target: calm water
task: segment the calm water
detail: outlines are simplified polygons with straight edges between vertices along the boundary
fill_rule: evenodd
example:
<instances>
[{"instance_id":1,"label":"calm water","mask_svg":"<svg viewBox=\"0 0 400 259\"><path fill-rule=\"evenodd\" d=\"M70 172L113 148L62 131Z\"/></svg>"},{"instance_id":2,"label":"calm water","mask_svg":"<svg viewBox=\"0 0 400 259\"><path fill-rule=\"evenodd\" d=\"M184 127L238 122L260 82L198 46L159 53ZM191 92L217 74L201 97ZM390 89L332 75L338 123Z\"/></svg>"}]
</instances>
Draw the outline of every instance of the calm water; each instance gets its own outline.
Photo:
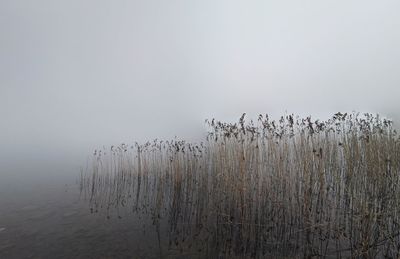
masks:
<instances>
[{"instance_id":1,"label":"calm water","mask_svg":"<svg viewBox=\"0 0 400 259\"><path fill-rule=\"evenodd\" d=\"M160 258L160 251L156 231L152 228L151 223L145 229L146 218L139 218L130 211L119 211L120 217L112 214L110 218L103 212L91 213L88 203L81 197L78 182L79 170L76 162L55 164L50 161L46 163L37 163L29 170L29 166L14 164L7 166L3 164L0 176L0 258ZM162 253L164 257L176 257L173 251L166 251Z\"/></svg>"}]
</instances>

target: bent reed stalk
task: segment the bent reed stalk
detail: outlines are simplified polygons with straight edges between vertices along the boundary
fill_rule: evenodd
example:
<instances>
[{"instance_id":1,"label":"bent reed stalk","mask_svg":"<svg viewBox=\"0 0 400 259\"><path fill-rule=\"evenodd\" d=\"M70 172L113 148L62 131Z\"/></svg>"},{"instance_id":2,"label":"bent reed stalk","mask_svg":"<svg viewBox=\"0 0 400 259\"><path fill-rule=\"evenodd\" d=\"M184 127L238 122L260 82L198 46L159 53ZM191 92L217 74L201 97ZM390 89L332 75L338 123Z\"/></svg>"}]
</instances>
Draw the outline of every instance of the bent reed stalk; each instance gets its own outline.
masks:
<instances>
[{"instance_id":1,"label":"bent reed stalk","mask_svg":"<svg viewBox=\"0 0 400 259\"><path fill-rule=\"evenodd\" d=\"M272 120L266 115L260 115L257 122L245 122L245 113L236 124L205 120L209 130L207 138L203 143L195 144L180 140L147 142L143 144L113 146L108 150L95 150L91 168L81 175L81 190L90 202L92 213L102 208L108 211L115 208L130 207L136 213L150 215L157 226L165 219L170 242L170 250L178 247L183 251L195 250L199 253L205 253L210 257L230 256L258 258L266 257L336 257L399 258L400 251L400 141L391 121L372 114L338 113L325 122L286 114L277 121Z\"/></svg>"}]
</instances>

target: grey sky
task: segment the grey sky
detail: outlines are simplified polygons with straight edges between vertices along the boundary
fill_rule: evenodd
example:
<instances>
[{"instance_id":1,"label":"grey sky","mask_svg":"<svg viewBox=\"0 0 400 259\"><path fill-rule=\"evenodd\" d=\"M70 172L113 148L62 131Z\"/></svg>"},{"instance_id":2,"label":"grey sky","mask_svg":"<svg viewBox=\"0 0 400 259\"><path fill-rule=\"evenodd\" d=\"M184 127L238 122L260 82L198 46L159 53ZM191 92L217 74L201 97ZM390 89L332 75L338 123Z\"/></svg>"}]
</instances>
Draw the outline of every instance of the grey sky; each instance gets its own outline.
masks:
<instances>
[{"instance_id":1,"label":"grey sky","mask_svg":"<svg viewBox=\"0 0 400 259\"><path fill-rule=\"evenodd\" d=\"M107 144L159 137L190 136L201 133L204 118L237 119L243 111L253 115L267 112L278 115L284 111L321 116L335 112L355 110L377 112L399 118L400 76L400 0L371 1L367 0L347 1L162 1L158 0L128 1L70 0L66 1L46 0L27 1L13 0L0 0L0 141L4 153L26 149L27 154L35 149L82 149L85 153L90 148Z\"/></svg>"}]
</instances>

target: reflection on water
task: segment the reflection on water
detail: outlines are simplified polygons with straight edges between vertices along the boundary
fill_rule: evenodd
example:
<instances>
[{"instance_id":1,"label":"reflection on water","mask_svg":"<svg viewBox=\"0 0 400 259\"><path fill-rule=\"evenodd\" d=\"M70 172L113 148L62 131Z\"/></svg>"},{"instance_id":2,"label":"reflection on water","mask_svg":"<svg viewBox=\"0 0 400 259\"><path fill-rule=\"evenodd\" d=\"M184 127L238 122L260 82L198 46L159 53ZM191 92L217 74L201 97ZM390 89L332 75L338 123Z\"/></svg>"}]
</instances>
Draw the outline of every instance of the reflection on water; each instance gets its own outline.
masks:
<instances>
[{"instance_id":1,"label":"reflection on water","mask_svg":"<svg viewBox=\"0 0 400 259\"><path fill-rule=\"evenodd\" d=\"M176 140L167 142L156 141L142 145L122 145L94 152L92 164L79 175L72 170L62 178L50 170L39 178L37 174L3 176L0 185L0 258L291 258L312 256L334 258L341 257L398 258L400 249L399 201L400 193L400 141L388 121L374 117L338 114L326 123L307 119L296 121L291 115L276 122L261 116L259 123L245 124L244 117L236 124L225 124L214 121L209 122L211 130L207 140L197 145Z\"/></svg>"},{"instance_id":2,"label":"reflection on water","mask_svg":"<svg viewBox=\"0 0 400 259\"><path fill-rule=\"evenodd\" d=\"M81 199L78 186L71 180L69 185L65 188L65 181L53 184L46 184L32 187L28 186L8 193L7 197L13 194L21 194L11 203L6 202L3 195L0 203L5 205L0 211L0 258L159 258L159 252L153 252L158 246L155 231L144 231L130 213L122 218L107 219L104 214L91 214L86 202Z\"/></svg>"},{"instance_id":3,"label":"reflection on water","mask_svg":"<svg viewBox=\"0 0 400 259\"><path fill-rule=\"evenodd\" d=\"M157 237L154 231L144 231L130 213L120 219L116 217L108 220L105 214L91 214L86 202L81 197L79 187L79 166L83 163L67 154L59 160L46 160L50 156L44 152L35 156L36 164L22 165L18 164L32 161L21 156L5 165L2 160L0 164L0 258L17 258L139 258L159 258L159 253L154 251L158 246Z\"/></svg>"},{"instance_id":4,"label":"reflection on water","mask_svg":"<svg viewBox=\"0 0 400 259\"><path fill-rule=\"evenodd\" d=\"M130 211L139 219L138 224L156 230L160 256L165 256L171 251L179 251L182 255L213 258L226 257L271 258L290 257L382 257L397 258L400 252L399 223L400 141L390 121L368 114L364 115L336 113L328 122L314 121L309 118L297 119L290 115L274 122L261 115L257 124L252 122L246 124L244 115L236 125L213 121L208 122L210 130L207 140L197 145L176 140L164 142L156 140L142 145L123 145L95 151L91 167L81 175L80 186L82 194L89 202L92 214L104 213L108 219L124 218L123 213Z\"/></svg>"}]
</instances>

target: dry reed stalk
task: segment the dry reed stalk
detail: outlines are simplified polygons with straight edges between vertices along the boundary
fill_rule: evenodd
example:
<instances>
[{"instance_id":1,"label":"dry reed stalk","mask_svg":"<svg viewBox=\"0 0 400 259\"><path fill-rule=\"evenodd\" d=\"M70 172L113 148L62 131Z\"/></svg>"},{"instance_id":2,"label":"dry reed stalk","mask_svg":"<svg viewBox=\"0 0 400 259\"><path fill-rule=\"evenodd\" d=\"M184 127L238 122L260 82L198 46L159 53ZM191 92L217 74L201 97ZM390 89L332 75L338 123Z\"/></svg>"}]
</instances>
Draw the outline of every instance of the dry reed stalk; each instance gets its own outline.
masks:
<instances>
[{"instance_id":1,"label":"dry reed stalk","mask_svg":"<svg viewBox=\"0 0 400 259\"><path fill-rule=\"evenodd\" d=\"M81 174L80 183L83 196L88 197L92 210L96 213L102 206L109 209L131 206L138 215L150 215L158 233L160 252L163 238L160 234L163 222L167 227L170 249L179 248L183 252L196 250L199 254L206 253L209 257L232 256L257 258L268 257L366 257L373 258L384 257L397 258L400 254L400 199L400 140L390 121L370 114L338 113L326 121L312 121L310 116L303 119L290 115L282 116L280 120L274 121L267 116L260 115L257 126L252 121L246 123L244 114L235 125L212 120L206 122L210 130L206 142L199 144L176 140L147 142L143 145L112 147L109 154L105 156L105 150L95 152L91 169Z\"/></svg>"}]
</instances>

